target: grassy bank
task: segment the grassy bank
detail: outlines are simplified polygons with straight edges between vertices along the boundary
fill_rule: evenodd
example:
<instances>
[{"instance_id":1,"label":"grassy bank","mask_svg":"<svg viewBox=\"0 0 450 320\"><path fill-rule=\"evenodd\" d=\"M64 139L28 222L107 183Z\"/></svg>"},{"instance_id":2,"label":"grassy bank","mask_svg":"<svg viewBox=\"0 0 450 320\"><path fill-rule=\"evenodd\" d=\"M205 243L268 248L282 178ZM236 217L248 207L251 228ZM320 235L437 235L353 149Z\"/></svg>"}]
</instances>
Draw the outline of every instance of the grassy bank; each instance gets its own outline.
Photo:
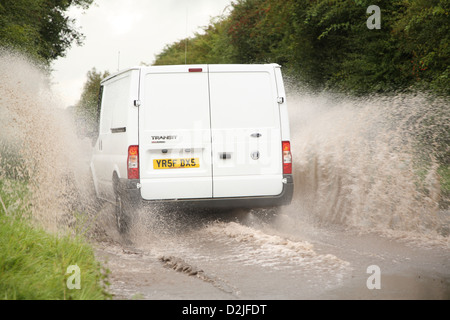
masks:
<instances>
[{"instance_id":1,"label":"grassy bank","mask_svg":"<svg viewBox=\"0 0 450 320\"><path fill-rule=\"evenodd\" d=\"M1 179L0 185L0 299L15 300L27 300L36 299L41 300L86 299L91 300L106 299L110 297L106 290L107 280L107 274L96 260L93 249L83 237L70 235L58 235L50 234L33 224L30 219L29 208L26 204L27 190L26 183L8 179ZM79 281L75 278L76 272L67 268L74 265L79 268ZM73 288L78 282L80 289Z\"/></svg>"}]
</instances>

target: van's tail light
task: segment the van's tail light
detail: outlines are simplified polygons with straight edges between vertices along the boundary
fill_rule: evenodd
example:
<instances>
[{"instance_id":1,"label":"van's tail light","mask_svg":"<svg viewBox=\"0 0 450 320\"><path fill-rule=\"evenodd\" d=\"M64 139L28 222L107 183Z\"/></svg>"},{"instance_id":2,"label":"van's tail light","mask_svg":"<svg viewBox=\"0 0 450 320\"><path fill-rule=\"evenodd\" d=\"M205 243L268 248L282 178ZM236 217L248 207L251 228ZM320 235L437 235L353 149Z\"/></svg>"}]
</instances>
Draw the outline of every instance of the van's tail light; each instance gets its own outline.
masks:
<instances>
[{"instance_id":1,"label":"van's tail light","mask_svg":"<svg viewBox=\"0 0 450 320\"><path fill-rule=\"evenodd\" d=\"M127 169L128 173L128 179L139 179L139 148L137 145L136 145L129 146L128 151Z\"/></svg>"},{"instance_id":2,"label":"van's tail light","mask_svg":"<svg viewBox=\"0 0 450 320\"><path fill-rule=\"evenodd\" d=\"M292 174L292 158L290 146L290 142L288 141L283 141L282 143L282 147L283 167L283 174Z\"/></svg>"}]
</instances>

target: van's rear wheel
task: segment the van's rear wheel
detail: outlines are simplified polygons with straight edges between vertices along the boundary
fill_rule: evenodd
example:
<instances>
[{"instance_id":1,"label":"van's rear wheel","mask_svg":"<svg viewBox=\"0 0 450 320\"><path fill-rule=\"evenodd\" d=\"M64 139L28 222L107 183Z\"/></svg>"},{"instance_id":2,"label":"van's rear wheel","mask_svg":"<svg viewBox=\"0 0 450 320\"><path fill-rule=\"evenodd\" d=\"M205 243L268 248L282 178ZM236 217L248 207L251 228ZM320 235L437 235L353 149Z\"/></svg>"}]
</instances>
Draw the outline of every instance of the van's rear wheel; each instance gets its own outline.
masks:
<instances>
[{"instance_id":1,"label":"van's rear wheel","mask_svg":"<svg viewBox=\"0 0 450 320\"><path fill-rule=\"evenodd\" d=\"M117 228L120 233L123 234L127 233L130 227L130 219L127 213L126 207L126 203L124 201L122 197L119 193L116 193L115 215Z\"/></svg>"},{"instance_id":2,"label":"van's rear wheel","mask_svg":"<svg viewBox=\"0 0 450 320\"><path fill-rule=\"evenodd\" d=\"M116 174L113 177L114 184L115 202L115 217L116 223L119 233L124 234L128 232L131 225L130 212L129 204L127 203L126 198L124 194L119 185L119 181Z\"/></svg>"}]
</instances>

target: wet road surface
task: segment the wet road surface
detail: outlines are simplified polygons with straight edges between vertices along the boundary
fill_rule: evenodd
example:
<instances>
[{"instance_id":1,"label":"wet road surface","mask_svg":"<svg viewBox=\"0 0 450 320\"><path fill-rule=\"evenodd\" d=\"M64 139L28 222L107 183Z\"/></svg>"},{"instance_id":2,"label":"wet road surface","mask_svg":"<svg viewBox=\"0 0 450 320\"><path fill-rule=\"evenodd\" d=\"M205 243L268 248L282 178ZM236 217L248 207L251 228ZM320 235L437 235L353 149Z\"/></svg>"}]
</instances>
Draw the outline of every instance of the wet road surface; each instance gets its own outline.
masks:
<instances>
[{"instance_id":1,"label":"wet road surface","mask_svg":"<svg viewBox=\"0 0 450 320\"><path fill-rule=\"evenodd\" d=\"M216 214L192 212L159 212L167 216L152 219L149 212L139 212L140 217L126 237L117 234L111 214L112 206L106 204L103 209L102 216L105 227L104 237L97 243L97 254L110 270L111 290L115 299L186 300L206 299L233 300L342 299L450 299L450 252L445 240L411 238L406 235L392 237L343 228L312 225L307 222L294 219L282 211L269 220L256 210L249 212L224 212ZM368 270L369 266L375 266L379 272Z\"/></svg>"}]
</instances>

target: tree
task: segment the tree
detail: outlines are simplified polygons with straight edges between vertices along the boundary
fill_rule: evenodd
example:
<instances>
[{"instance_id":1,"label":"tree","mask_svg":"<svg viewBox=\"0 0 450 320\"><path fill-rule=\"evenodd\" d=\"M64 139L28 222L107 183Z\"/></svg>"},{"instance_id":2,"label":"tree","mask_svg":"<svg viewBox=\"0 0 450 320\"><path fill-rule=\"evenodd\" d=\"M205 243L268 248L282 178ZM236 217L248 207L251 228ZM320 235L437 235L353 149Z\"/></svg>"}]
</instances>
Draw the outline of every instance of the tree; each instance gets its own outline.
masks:
<instances>
[{"instance_id":1,"label":"tree","mask_svg":"<svg viewBox=\"0 0 450 320\"><path fill-rule=\"evenodd\" d=\"M404 0L404 14L394 23L393 30L396 40L401 44L399 49L407 57L404 68L405 75L411 79L411 83L416 84L427 89L431 89L441 94L450 95L450 20L449 16L450 12L450 0L410 0L408 1Z\"/></svg>"},{"instance_id":2,"label":"tree","mask_svg":"<svg viewBox=\"0 0 450 320\"><path fill-rule=\"evenodd\" d=\"M0 46L12 48L25 53L36 59L41 61L48 65L56 59L63 56L73 43L80 45L83 43L83 34L76 29L75 24L75 20L68 17L66 11L72 6L80 7L86 10L95 0L0 0Z\"/></svg>"},{"instance_id":3,"label":"tree","mask_svg":"<svg viewBox=\"0 0 450 320\"><path fill-rule=\"evenodd\" d=\"M229 15L221 18L219 22L204 28L205 32L189 39L187 63L277 63L282 65L284 73L289 78L313 90L331 89L337 91L360 95L421 89L432 90L437 94L450 95L450 0L335 0L236 0ZM165 64L184 63L185 40L166 46L154 64ZM369 16L366 9L374 3L381 9L381 29L369 29L366 23Z\"/></svg>"},{"instance_id":4,"label":"tree","mask_svg":"<svg viewBox=\"0 0 450 320\"><path fill-rule=\"evenodd\" d=\"M193 38L187 38L166 46L160 53L156 55L154 65L164 65L185 64L185 62L189 64L220 63L231 63L235 61L235 54L234 49L230 44L230 37L228 33L229 20L222 15L211 20L209 25L203 28L202 32L196 33Z\"/></svg>"},{"instance_id":5,"label":"tree","mask_svg":"<svg viewBox=\"0 0 450 320\"><path fill-rule=\"evenodd\" d=\"M83 134L88 135L95 134L98 130L98 104L99 92L101 81L111 74L107 71L101 72L97 72L96 68L92 68L87 74L87 79L84 85L82 93L79 101L75 107L75 113L78 124L78 128Z\"/></svg>"}]
</instances>

